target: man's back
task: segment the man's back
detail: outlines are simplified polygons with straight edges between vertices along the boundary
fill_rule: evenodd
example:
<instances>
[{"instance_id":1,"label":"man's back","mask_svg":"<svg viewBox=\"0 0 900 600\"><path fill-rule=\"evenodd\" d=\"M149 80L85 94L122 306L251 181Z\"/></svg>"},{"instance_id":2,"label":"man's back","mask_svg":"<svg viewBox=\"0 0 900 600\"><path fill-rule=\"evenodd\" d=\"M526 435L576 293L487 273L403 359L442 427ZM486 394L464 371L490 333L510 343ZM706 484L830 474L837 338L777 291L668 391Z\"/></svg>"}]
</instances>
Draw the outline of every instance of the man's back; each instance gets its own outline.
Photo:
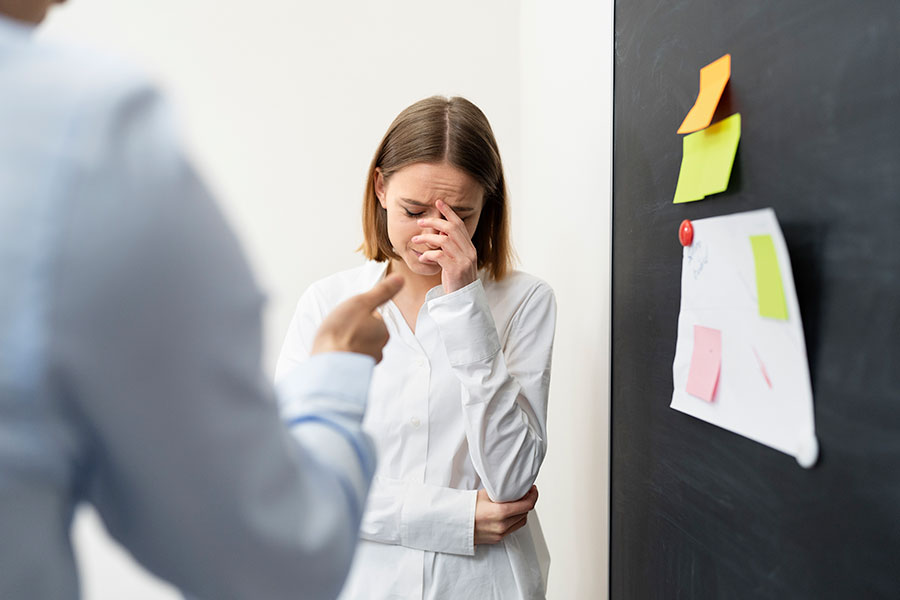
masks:
<instances>
[{"instance_id":1,"label":"man's back","mask_svg":"<svg viewBox=\"0 0 900 600\"><path fill-rule=\"evenodd\" d=\"M0 511L0 563L3 567L0 592L55 598L77 589L75 565L68 539L69 520L79 492L75 487L77 471L87 460L88 447L71 409L47 376L53 332L49 331L60 259L59 251L67 162L67 154L80 151L71 142L80 124L74 114L89 84L78 78L93 78L86 61L81 64L30 42L30 29L0 19L0 138L0 334Z\"/></svg>"},{"instance_id":2,"label":"man's back","mask_svg":"<svg viewBox=\"0 0 900 600\"><path fill-rule=\"evenodd\" d=\"M194 594L215 598L324 597L336 595L352 556L358 521L373 467L369 445L359 429L373 359L357 355L325 355L297 377L291 398L308 400L288 411L297 423L292 434L279 424L274 396L260 369L260 311L262 300L236 241L182 153L165 103L139 73L108 59L31 41L29 30L0 17L0 541L0 598L76 598L77 578L68 534L74 505L83 500L94 503L111 533L148 568ZM304 418L307 405L315 407L316 418Z\"/></svg>"}]
</instances>

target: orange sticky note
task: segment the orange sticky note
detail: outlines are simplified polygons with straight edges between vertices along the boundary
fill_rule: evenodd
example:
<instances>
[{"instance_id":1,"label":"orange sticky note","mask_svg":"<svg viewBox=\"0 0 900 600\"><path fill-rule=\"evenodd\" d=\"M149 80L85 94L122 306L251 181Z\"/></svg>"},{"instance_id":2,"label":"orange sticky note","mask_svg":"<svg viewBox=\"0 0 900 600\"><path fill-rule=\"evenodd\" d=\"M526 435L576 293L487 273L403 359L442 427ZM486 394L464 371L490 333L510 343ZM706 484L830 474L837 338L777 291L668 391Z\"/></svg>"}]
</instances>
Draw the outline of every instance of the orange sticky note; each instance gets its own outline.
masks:
<instances>
[{"instance_id":1,"label":"orange sticky note","mask_svg":"<svg viewBox=\"0 0 900 600\"><path fill-rule=\"evenodd\" d=\"M694 325L694 344L686 389L687 393L709 402L713 401L721 367L721 332L715 329Z\"/></svg>"},{"instance_id":2,"label":"orange sticky note","mask_svg":"<svg viewBox=\"0 0 900 600\"><path fill-rule=\"evenodd\" d=\"M677 134L691 133L707 127L710 123L725 87L730 77L731 65L731 55L727 54L704 67L700 71L700 87L697 99L678 130Z\"/></svg>"}]
</instances>

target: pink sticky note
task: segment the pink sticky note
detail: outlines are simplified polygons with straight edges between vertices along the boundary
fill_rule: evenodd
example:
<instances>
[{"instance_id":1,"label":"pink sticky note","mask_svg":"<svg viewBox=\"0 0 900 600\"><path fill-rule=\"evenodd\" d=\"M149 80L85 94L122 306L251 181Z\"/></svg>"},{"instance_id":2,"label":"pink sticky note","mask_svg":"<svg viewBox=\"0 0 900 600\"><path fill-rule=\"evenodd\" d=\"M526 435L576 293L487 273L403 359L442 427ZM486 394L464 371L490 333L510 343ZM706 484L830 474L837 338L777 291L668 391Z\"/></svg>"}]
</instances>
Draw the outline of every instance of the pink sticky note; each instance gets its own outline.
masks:
<instances>
[{"instance_id":1,"label":"pink sticky note","mask_svg":"<svg viewBox=\"0 0 900 600\"><path fill-rule=\"evenodd\" d=\"M709 402L713 401L720 371L721 361L721 332L715 329L694 325L694 345L686 389L687 393Z\"/></svg>"}]
</instances>

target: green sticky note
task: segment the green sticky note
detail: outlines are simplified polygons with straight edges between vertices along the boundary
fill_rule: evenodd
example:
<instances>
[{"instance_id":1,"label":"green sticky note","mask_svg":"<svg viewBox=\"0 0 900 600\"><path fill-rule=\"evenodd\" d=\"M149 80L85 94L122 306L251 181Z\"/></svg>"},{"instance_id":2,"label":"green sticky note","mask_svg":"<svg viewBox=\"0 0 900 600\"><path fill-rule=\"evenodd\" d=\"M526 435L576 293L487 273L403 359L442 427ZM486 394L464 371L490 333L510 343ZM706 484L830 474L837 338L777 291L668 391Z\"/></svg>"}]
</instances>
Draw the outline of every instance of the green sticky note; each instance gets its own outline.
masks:
<instances>
[{"instance_id":1,"label":"green sticky note","mask_svg":"<svg viewBox=\"0 0 900 600\"><path fill-rule=\"evenodd\" d=\"M673 203L684 203L703 199L707 195L724 192L727 188L741 133L741 116L737 113L705 129L683 137L683 156Z\"/></svg>"},{"instance_id":2,"label":"green sticky note","mask_svg":"<svg viewBox=\"0 0 900 600\"><path fill-rule=\"evenodd\" d=\"M758 299L759 310L760 316L783 320L788 320L788 315L784 290L774 243L770 235L749 236L754 257Z\"/></svg>"}]
</instances>

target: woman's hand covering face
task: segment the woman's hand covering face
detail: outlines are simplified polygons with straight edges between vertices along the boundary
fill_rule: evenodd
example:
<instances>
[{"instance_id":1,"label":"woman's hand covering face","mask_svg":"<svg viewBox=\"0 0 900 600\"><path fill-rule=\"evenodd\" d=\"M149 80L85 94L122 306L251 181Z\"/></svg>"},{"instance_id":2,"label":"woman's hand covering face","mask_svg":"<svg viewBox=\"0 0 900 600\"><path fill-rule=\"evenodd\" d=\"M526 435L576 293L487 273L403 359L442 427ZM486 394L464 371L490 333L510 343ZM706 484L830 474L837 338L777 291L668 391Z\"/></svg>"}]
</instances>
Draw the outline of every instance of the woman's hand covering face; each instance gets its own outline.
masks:
<instances>
[{"instance_id":1,"label":"woman's hand covering face","mask_svg":"<svg viewBox=\"0 0 900 600\"><path fill-rule=\"evenodd\" d=\"M415 243L423 243L434 248L419 255L419 261L425 264L429 263L441 265L442 273L442 283L445 293L451 293L473 283L477 277L477 253L464 222L444 201L438 200L435 205L445 219L431 217L418 220L418 225L424 228L435 230L437 232L420 234L411 239Z\"/></svg>"}]
</instances>

